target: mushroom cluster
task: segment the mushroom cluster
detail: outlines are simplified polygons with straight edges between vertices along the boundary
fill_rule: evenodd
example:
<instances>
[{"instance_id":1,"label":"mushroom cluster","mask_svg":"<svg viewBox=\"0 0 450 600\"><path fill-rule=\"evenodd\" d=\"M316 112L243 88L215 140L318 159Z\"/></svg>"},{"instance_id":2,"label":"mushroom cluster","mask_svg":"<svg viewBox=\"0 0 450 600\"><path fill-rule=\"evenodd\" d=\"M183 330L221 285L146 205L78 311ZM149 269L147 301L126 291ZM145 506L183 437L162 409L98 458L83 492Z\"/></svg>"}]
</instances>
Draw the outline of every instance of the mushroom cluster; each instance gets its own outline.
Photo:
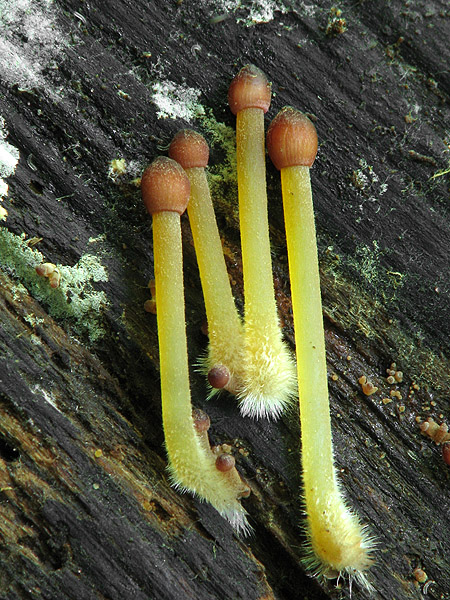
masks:
<instances>
[{"instance_id":1,"label":"mushroom cluster","mask_svg":"<svg viewBox=\"0 0 450 600\"><path fill-rule=\"evenodd\" d=\"M372 562L371 553L374 543L355 513L347 507L340 490L334 465L317 247L309 170L316 157L318 142L315 126L304 114L291 107L284 107L273 120L267 132L267 148L272 161L281 174L281 179L296 345L296 361L283 338L278 318L273 282L267 209L264 116L270 106L271 87L263 73L254 65L247 65L233 78L228 95L229 108L236 116L236 140L239 211L244 287L244 317L240 317L233 298L205 170L209 159L209 148L203 135L191 130L182 130L174 137L169 149L169 158L159 156L144 172L141 185L143 201L153 218L155 289L160 358L163 425L171 479L175 486L209 502L242 533L247 529L246 512L238 500L249 495L250 489L237 472L234 459L226 446L210 446L207 432L210 425L208 416L191 405L185 323L180 215L187 209L198 263L207 317L209 341L208 352L202 363L212 393L224 389L237 397L242 416L277 418L299 396L301 428L303 480L309 550L305 563L316 575L333 578L345 573L369 588L365 574Z\"/></svg>"}]
</instances>

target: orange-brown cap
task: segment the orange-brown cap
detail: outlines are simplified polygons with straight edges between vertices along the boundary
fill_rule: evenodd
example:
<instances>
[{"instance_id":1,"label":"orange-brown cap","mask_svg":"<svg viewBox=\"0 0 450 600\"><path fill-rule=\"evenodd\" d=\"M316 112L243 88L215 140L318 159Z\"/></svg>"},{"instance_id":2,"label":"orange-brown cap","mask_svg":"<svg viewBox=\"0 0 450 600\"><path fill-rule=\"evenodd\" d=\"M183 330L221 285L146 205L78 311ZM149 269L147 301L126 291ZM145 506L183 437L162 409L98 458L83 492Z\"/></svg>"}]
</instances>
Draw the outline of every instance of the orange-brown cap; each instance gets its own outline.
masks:
<instances>
[{"instance_id":1,"label":"orange-brown cap","mask_svg":"<svg viewBox=\"0 0 450 600\"><path fill-rule=\"evenodd\" d=\"M267 146L270 157L273 163L277 169L293 166L304 166L311 167L315 159L317 153L318 143L317 133L314 125L303 113L291 107L284 107L277 115L270 124L267 134Z\"/></svg>"},{"instance_id":2,"label":"orange-brown cap","mask_svg":"<svg viewBox=\"0 0 450 600\"><path fill-rule=\"evenodd\" d=\"M195 167L206 167L209 159L209 147L204 137L199 133L190 129L185 129L179 131L175 136L172 141L169 148L169 156L176 161L185 169Z\"/></svg>"},{"instance_id":3,"label":"orange-brown cap","mask_svg":"<svg viewBox=\"0 0 450 600\"><path fill-rule=\"evenodd\" d=\"M243 67L231 82L228 93L228 102L231 110L235 115L240 111L247 108L260 108L266 113L269 108L271 100L271 85L268 81L264 73L256 66L250 64Z\"/></svg>"},{"instance_id":4,"label":"orange-brown cap","mask_svg":"<svg viewBox=\"0 0 450 600\"><path fill-rule=\"evenodd\" d=\"M190 183L186 174L180 165L175 161L170 158L164 157L157 157L145 170L142 176L141 183L141 191L143 201L149 213L153 214L164 211L177 212L181 215L185 210L189 201L190 189Z\"/></svg>"}]
</instances>

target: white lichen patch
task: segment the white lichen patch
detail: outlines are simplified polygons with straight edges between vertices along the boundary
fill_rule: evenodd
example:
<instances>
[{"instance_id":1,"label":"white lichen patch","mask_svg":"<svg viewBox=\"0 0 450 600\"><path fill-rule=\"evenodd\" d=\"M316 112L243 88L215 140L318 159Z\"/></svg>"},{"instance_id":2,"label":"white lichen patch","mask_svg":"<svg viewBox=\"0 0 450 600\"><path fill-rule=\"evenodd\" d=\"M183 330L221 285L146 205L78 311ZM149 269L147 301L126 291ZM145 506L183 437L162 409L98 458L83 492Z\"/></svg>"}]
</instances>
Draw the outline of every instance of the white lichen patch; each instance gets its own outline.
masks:
<instances>
[{"instance_id":1,"label":"white lichen patch","mask_svg":"<svg viewBox=\"0 0 450 600\"><path fill-rule=\"evenodd\" d=\"M44 71L54 65L65 44L63 34L57 25L55 4L52 0L0 0L0 80L10 85L16 85L22 89L28 90L39 87L46 87Z\"/></svg>"},{"instance_id":2,"label":"white lichen patch","mask_svg":"<svg viewBox=\"0 0 450 600\"><path fill-rule=\"evenodd\" d=\"M91 254L84 254L74 266L56 265L62 277L58 288L52 288L46 279L38 276L35 270L36 266L46 262L45 257L37 250L30 247L27 243L25 234L15 235L5 228L0 230L0 266L8 270L20 280L19 286L21 295L27 290L39 301L45 303L51 316L62 321L68 320L72 326L73 331L82 335L87 334L93 342L104 335L104 329L102 323L102 315L109 304L105 292L94 289L94 283L108 281L107 269L101 264L99 257Z\"/></svg>"},{"instance_id":3,"label":"white lichen patch","mask_svg":"<svg viewBox=\"0 0 450 600\"><path fill-rule=\"evenodd\" d=\"M364 158L359 159L359 168L353 171L351 178L353 186L368 196L368 201L375 202L381 198L386 193L388 189L387 183L380 183L380 180L373 167L368 164Z\"/></svg>"},{"instance_id":4,"label":"white lichen patch","mask_svg":"<svg viewBox=\"0 0 450 600\"><path fill-rule=\"evenodd\" d=\"M32 326L33 328L40 325L44 324L45 320L44 318L40 318L36 317L33 313L24 316L24 320Z\"/></svg>"},{"instance_id":5,"label":"white lichen patch","mask_svg":"<svg viewBox=\"0 0 450 600\"><path fill-rule=\"evenodd\" d=\"M4 179L14 174L19 158L19 150L5 140L8 135L8 132L5 126L5 120L0 116L0 221L5 221L8 213L1 203L8 193L8 185Z\"/></svg>"},{"instance_id":6,"label":"white lichen patch","mask_svg":"<svg viewBox=\"0 0 450 600\"><path fill-rule=\"evenodd\" d=\"M267 23L273 20L275 16L275 12L286 13L288 10L284 3L276 0L252 0L248 1L242 0L220 0L212 3L215 13L221 13L228 15L238 12L236 16L236 22L241 23L248 27L258 24Z\"/></svg>"},{"instance_id":7,"label":"white lichen patch","mask_svg":"<svg viewBox=\"0 0 450 600\"><path fill-rule=\"evenodd\" d=\"M154 84L152 89L153 93L152 99L158 108L157 117L162 118L182 119L188 122L191 122L200 115L204 113L204 109L199 100L201 92L193 88L167 80L167 81L158 82Z\"/></svg>"},{"instance_id":8,"label":"white lichen patch","mask_svg":"<svg viewBox=\"0 0 450 600\"><path fill-rule=\"evenodd\" d=\"M116 180L127 172L127 166L126 162L124 158L117 158L110 161L108 171L108 177L114 181Z\"/></svg>"}]
</instances>

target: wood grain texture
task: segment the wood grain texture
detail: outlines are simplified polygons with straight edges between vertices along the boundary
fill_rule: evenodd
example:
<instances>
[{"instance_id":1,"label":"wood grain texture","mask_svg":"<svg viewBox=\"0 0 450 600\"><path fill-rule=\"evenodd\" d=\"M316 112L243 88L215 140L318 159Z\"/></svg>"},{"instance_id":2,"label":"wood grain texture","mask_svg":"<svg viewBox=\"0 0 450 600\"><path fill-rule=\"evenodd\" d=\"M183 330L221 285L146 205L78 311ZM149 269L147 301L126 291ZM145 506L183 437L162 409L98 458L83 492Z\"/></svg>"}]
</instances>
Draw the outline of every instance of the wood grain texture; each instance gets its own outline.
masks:
<instances>
[{"instance_id":1,"label":"wood grain texture","mask_svg":"<svg viewBox=\"0 0 450 600\"><path fill-rule=\"evenodd\" d=\"M228 139L235 123L225 101L229 83L241 65L252 61L273 81L273 100L267 123L287 103L313 116L319 134L319 153L311 173L317 223L329 375L336 463L345 494L379 541L371 577L377 599L450 598L450 530L449 471L436 446L421 434L415 417L449 421L449 174L440 174L449 168L449 11L445 1L342 2L338 17L330 2L264 3L275 10L268 22L248 24L257 3L244 2L237 8L214 2L54 1L50 13L64 42L32 86L15 83L1 74L0 115L21 158L2 206L9 211L0 233L0 597L9 600L31 598L62 599L316 599L349 597L348 582L317 582L305 573L301 561L304 546L298 415L295 408L275 424L241 418L234 400L226 395L207 402L204 382L193 366L207 344L199 329L205 314L188 220L183 216L186 306L193 403L211 415L211 440L235 446L238 467L253 489L245 504L255 533L241 541L212 508L169 488L161 425L156 319L142 310L153 271L150 221L133 180L156 155L163 154L177 129L188 126L200 130L209 141L217 215L235 296L242 309L243 298L235 181L230 173ZM276 294L286 338L294 345L279 175L268 163L269 208ZM166 82L181 86L187 104L201 105L203 112L189 118L160 118L156 92ZM60 266L63 276L60 288L52 291L33 269L43 258ZM386 369L395 360L405 379L398 387L386 383ZM124 158L128 169L122 177L108 173L112 159ZM357 380L364 374L380 390L365 397ZM433 584L417 584L412 571L420 565ZM353 585L352 599L367 599L367 593ZM392 389L402 396L384 404ZM345 19L346 28L333 24L335 18Z\"/></svg>"}]
</instances>

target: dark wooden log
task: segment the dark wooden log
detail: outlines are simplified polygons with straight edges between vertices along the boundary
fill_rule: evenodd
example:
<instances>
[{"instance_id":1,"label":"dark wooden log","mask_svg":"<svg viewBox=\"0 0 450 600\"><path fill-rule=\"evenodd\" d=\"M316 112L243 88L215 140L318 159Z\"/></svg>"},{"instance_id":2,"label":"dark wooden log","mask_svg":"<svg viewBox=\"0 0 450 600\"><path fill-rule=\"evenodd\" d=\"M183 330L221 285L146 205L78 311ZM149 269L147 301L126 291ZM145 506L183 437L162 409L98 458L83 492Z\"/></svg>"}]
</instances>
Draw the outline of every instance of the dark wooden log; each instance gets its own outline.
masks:
<instances>
[{"instance_id":1,"label":"dark wooden log","mask_svg":"<svg viewBox=\"0 0 450 600\"><path fill-rule=\"evenodd\" d=\"M253 489L245 504L254 533L240 540L214 509L172 489L168 482L161 424L156 320L143 309L153 268L150 224L134 180L153 157L163 153L177 129L188 126L201 130L211 144L211 182L230 275L240 308L243 298L233 154L234 119L225 102L229 82L241 65L252 61L265 71L274 85L270 120L283 105L292 104L314 117L321 144L312 177L317 222L336 462L343 491L378 540L370 578L379 599L450 598L450 531L449 470L434 442L420 433L418 418L449 422L449 253L448 64L449 10L445 1L342 3L340 12L329 3L232 2L112 2L60 0L51 3L10 3L8 14L0 14L0 113L7 142L19 150L20 159L2 206L9 212L0 232L0 598L29 599L287 599L350 597L347 581L318 582L305 572L298 413L295 408L275 423L240 418L235 400L225 395L207 402L205 383L194 367L207 342L199 330L205 313L188 222L183 216L186 308L193 405L206 409L212 420L211 439L235 447L238 467ZM268 163L269 205L276 291L286 338L294 345L279 175ZM42 261L57 263L63 279L55 290L33 268ZM385 372L393 361L404 374L402 383L390 385ZM364 374L379 390L367 397L357 381ZM352 598L368 598L367 592L353 585ZM429 581L418 582L413 570L424 569Z\"/></svg>"}]
</instances>

